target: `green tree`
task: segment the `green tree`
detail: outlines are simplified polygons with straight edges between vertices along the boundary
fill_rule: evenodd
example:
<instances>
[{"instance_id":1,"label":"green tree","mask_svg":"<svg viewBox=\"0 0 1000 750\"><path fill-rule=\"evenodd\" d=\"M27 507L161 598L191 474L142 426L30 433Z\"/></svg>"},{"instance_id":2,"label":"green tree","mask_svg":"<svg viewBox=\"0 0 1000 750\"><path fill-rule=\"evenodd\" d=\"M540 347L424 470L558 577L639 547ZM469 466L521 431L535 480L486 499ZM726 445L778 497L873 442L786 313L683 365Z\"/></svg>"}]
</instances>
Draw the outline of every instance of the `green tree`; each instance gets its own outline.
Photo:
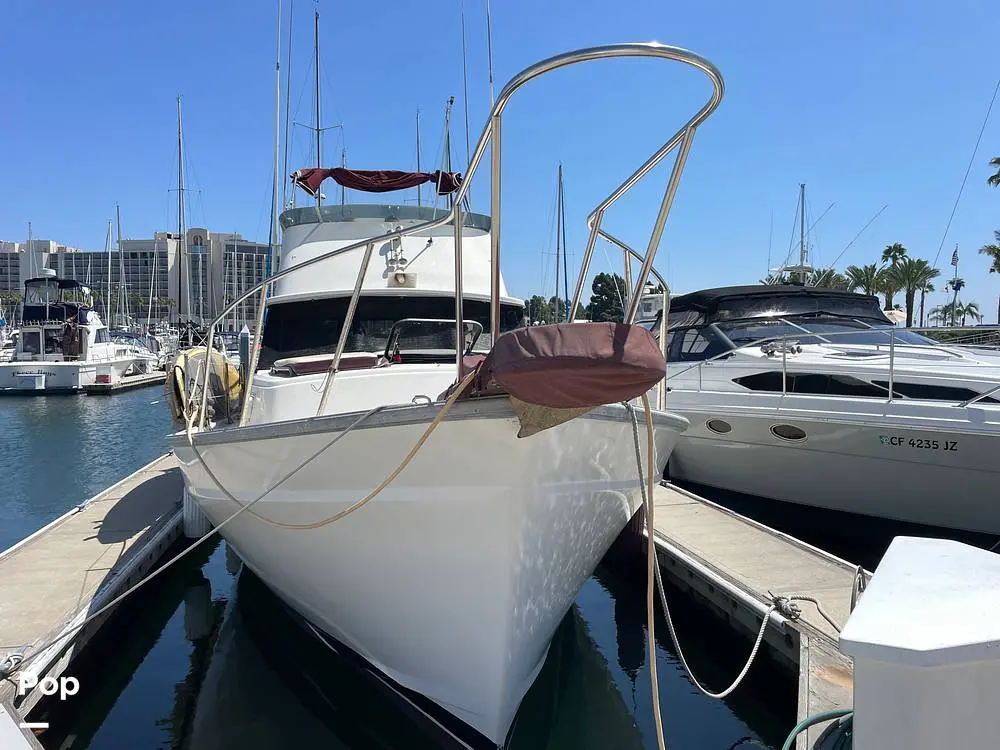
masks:
<instances>
[{"instance_id":1,"label":"green tree","mask_svg":"<svg viewBox=\"0 0 1000 750\"><path fill-rule=\"evenodd\" d=\"M987 178L987 184L993 187L1000 187L1000 156L990 159L989 165L996 168L996 172Z\"/></svg>"},{"instance_id":2,"label":"green tree","mask_svg":"<svg viewBox=\"0 0 1000 750\"><path fill-rule=\"evenodd\" d=\"M974 300L964 304L959 302L956 308L956 317L960 317L962 326L965 326L967 317L970 317L977 321L981 321L983 317L978 304Z\"/></svg>"},{"instance_id":3,"label":"green tree","mask_svg":"<svg viewBox=\"0 0 1000 750\"><path fill-rule=\"evenodd\" d=\"M906 319L905 326L912 327L916 293L940 274L938 270L930 267L927 261L904 256L888 269L885 274L888 278L885 283L888 287L903 291L905 296Z\"/></svg>"},{"instance_id":4,"label":"green tree","mask_svg":"<svg viewBox=\"0 0 1000 750\"><path fill-rule=\"evenodd\" d=\"M979 254L986 255L991 261L991 265L989 269L989 273L1000 273L1000 230L995 230L994 233L995 242L983 246L978 250Z\"/></svg>"},{"instance_id":5,"label":"green tree","mask_svg":"<svg viewBox=\"0 0 1000 750\"><path fill-rule=\"evenodd\" d=\"M886 246L881 255L881 259L883 267L888 265L887 273L883 275L881 292L885 295L885 309L893 309L893 296L901 289L896 284L896 279L888 271L896 266L901 260L907 256L907 250L902 244L897 242Z\"/></svg>"},{"instance_id":6,"label":"green tree","mask_svg":"<svg viewBox=\"0 0 1000 750\"><path fill-rule=\"evenodd\" d=\"M839 273L833 268L814 270L809 276L807 282L809 286L848 290L849 282L847 278Z\"/></svg>"},{"instance_id":7,"label":"green tree","mask_svg":"<svg viewBox=\"0 0 1000 750\"><path fill-rule=\"evenodd\" d=\"M855 291L860 289L863 294L874 296L880 292L882 288L884 270L879 268L875 263L859 266L851 265L846 268L845 273L849 291Z\"/></svg>"},{"instance_id":8,"label":"green tree","mask_svg":"<svg viewBox=\"0 0 1000 750\"><path fill-rule=\"evenodd\" d=\"M552 323L551 312L548 301L540 295L534 295L528 300L526 300L527 315L531 323Z\"/></svg>"},{"instance_id":9,"label":"green tree","mask_svg":"<svg viewBox=\"0 0 1000 750\"><path fill-rule=\"evenodd\" d=\"M597 322L606 321L622 321L624 316L622 301L627 293L624 279L617 274L600 273L595 276L592 285L592 294L589 307L590 319Z\"/></svg>"},{"instance_id":10,"label":"green tree","mask_svg":"<svg viewBox=\"0 0 1000 750\"><path fill-rule=\"evenodd\" d=\"M921 327L925 326L925 318L924 314L925 300L925 294L932 293L935 291L935 287L932 283L928 282L920 288L920 325Z\"/></svg>"}]
</instances>

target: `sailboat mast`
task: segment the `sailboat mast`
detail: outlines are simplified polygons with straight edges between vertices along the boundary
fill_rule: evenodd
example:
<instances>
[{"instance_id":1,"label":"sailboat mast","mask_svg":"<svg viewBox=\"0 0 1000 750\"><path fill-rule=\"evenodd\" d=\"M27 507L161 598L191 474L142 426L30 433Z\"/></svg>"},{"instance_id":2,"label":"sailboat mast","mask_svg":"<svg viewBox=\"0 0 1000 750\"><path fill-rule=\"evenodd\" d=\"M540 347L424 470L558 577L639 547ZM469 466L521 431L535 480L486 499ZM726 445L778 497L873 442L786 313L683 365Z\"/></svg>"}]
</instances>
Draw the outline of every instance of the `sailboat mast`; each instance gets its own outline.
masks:
<instances>
[{"instance_id":1,"label":"sailboat mast","mask_svg":"<svg viewBox=\"0 0 1000 750\"><path fill-rule=\"evenodd\" d=\"M273 259L276 253L279 211L278 194L278 178L280 151L280 112L281 96L280 92L281 28L281 0L278 0L277 7L275 98L274 104L275 110L274 157L272 184L272 201L271 224L269 234L269 253ZM217 313L213 310L213 317Z\"/></svg>"},{"instance_id":2,"label":"sailboat mast","mask_svg":"<svg viewBox=\"0 0 1000 750\"><path fill-rule=\"evenodd\" d=\"M314 19L314 43L315 65L315 128L316 150L316 165L317 169L321 168L321 110L320 87L320 62L319 39L319 12L315 10ZM321 192L318 188L315 195L317 208L321 207Z\"/></svg>"},{"instance_id":3,"label":"sailboat mast","mask_svg":"<svg viewBox=\"0 0 1000 750\"><path fill-rule=\"evenodd\" d=\"M805 230L805 184L801 182L800 187L800 257L799 261L800 271L800 281L804 286L806 279L805 265L806 261Z\"/></svg>"},{"instance_id":4,"label":"sailboat mast","mask_svg":"<svg viewBox=\"0 0 1000 750\"><path fill-rule=\"evenodd\" d=\"M186 261L185 254L184 221L184 204L183 200L184 184L181 97L177 96L177 109L178 125L177 132L178 138L177 142L178 146L178 242L177 256L178 276L178 298L177 302L178 314L177 313L178 323L182 321L184 314L190 315L190 304L186 296L190 290L184 286L184 269Z\"/></svg>"},{"instance_id":5,"label":"sailboat mast","mask_svg":"<svg viewBox=\"0 0 1000 750\"><path fill-rule=\"evenodd\" d=\"M125 320L128 316L128 312L126 293L126 288L122 247L121 225L120 214L120 205L116 203L117 244L117 249L119 256L119 288L118 293L119 299L116 307L116 311L120 308L120 314Z\"/></svg>"},{"instance_id":6,"label":"sailboat mast","mask_svg":"<svg viewBox=\"0 0 1000 750\"><path fill-rule=\"evenodd\" d=\"M288 154L290 138L290 97L291 75L291 48L294 11L294 0L290 4L287 48L285 114L284 121L284 153L282 173L282 210L287 206L288 164ZM294 189L292 196L294 202Z\"/></svg>"},{"instance_id":7,"label":"sailboat mast","mask_svg":"<svg viewBox=\"0 0 1000 750\"><path fill-rule=\"evenodd\" d=\"M105 299L105 324L110 326L111 322L110 302L111 298L112 274L112 246L111 242L112 234L112 223L109 218L106 239L107 263L107 295Z\"/></svg>"},{"instance_id":8,"label":"sailboat mast","mask_svg":"<svg viewBox=\"0 0 1000 750\"><path fill-rule=\"evenodd\" d=\"M448 172L452 172L451 134L450 127L454 100L454 96L450 96L446 107L445 120L444 147L444 160L445 162L444 171ZM448 193L448 203L450 209L453 205L454 199L453 193Z\"/></svg>"},{"instance_id":9,"label":"sailboat mast","mask_svg":"<svg viewBox=\"0 0 1000 750\"><path fill-rule=\"evenodd\" d=\"M553 322L560 322L560 254L562 211L562 192L561 190L562 166L560 162L558 171L557 192L556 223L556 243L555 266L555 289L553 318Z\"/></svg>"},{"instance_id":10,"label":"sailboat mast","mask_svg":"<svg viewBox=\"0 0 1000 750\"><path fill-rule=\"evenodd\" d=\"M560 164L559 177L559 183L560 199L562 214L562 244L563 266L564 299L567 307L566 318L567 322L571 322L575 315L575 311L571 311L569 307L571 303L568 292L568 267L567 262L568 250L566 238L565 204L564 189L564 185L561 162Z\"/></svg>"}]
</instances>

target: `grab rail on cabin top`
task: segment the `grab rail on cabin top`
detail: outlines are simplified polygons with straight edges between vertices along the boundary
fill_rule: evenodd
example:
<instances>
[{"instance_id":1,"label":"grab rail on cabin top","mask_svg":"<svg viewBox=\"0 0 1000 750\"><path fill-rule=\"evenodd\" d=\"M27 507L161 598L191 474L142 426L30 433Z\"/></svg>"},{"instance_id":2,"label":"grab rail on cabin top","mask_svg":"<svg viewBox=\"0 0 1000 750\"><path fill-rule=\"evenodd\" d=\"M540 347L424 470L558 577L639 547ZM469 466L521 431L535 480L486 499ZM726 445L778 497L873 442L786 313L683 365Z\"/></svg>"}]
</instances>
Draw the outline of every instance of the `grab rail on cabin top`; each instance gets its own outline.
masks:
<instances>
[{"instance_id":1,"label":"grab rail on cabin top","mask_svg":"<svg viewBox=\"0 0 1000 750\"><path fill-rule=\"evenodd\" d=\"M665 382L696 369L698 373L698 389L703 390L703 366L725 359L740 351L759 348L769 357L780 351L782 358L782 396L787 395L788 365L789 342L793 345L803 338L827 339L867 332L887 333L889 338L887 354L889 359L887 395L886 403L892 403L894 399L896 348L896 327L858 329L848 331L816 332L805 330L799 333L763 338L737 346L715 323L705 326L716 335L733 344L733 348L694 363L680 370L666 375ZM853 346L873 348L877 351L886 344L873 343L855 344L841 344L828 340L811 342L808 346ZM955 406L965 407L1000 391L1000 384L964 401L956 401ZM910 348L937 348L936 346L899 342L898 346ZM973 348L966 345L954 345L947 342L934 342L942 348ZM911 332L934 331L940 332L941 328L914 328L897 329ZM665 337L660 335L662 349L666 349ZM680 328L673 330L692 330ZM772 320L782 320L777 317Z\"/></svg>"},{"instance_id":2,"label":"grab rail on cabin top","mask_svg":"<svg viewBox=\"0 0 1000 750\"><path fill-rule=\"evenodd\" d=\"M635 320L641 290L650 272L696 130L718 106L725 91L721 74L709 61L690 51L654 42L617 44L583 49L554 56L526 68L508 82L497 97L468 166L461 185L454 195L452 208L440 218L371 238L322 254L272 275L229 305L210 325L205 348L210 350L216 326L241 302L257 292L261 294L248 380L252 379L260 347L267 291L274 282L286 275L335 256L367 246L335 356L328 371L317 415L323 413L343 350L344 332L350 329L373 244L426 231L451 223L454 229L456 326L457 336L463 333L462 206L473 176L487 149L491 144L491 301L490 306L491 340L496 341L500 333L500 265L501 137L502 114L513 94L528 82L556 69L594 60L630 57L650 57L683 63L704 72L714 86L711 97L669 140L595 208L588 218L590 231L570 310L577 310L604 213L674 149L678 152L660 206L625 317L625 323ZM208 395L208 371L206 367L198 427L204 429ZM456 346L456 366L460 376L462 368L462 350ZM240 424L245 424L248 409L243 409Z\"/></svg>"}]
</instances>

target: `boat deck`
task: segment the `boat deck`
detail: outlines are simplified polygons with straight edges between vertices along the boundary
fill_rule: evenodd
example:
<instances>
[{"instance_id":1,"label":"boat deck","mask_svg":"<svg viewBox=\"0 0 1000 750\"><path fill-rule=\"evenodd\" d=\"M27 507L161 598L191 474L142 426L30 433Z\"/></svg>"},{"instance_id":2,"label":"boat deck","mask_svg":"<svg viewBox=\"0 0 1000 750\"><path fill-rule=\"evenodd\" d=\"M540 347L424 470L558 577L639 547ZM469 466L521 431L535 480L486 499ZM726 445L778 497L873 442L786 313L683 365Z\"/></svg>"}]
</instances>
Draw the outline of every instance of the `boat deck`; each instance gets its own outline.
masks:
<instances>
[{"instance_id":1,"label":"boat deck","mask_svg":"<svg viewBox=\"0 0 1000 750\"><path fill-rule=\"evenodd\" d=\"M654 528L658 557L663 570L675 583L715 609L752 640L757 635L763 614L775 596L803 595L817 599L829 615L841 628L850 614L858 567L668 483L654 488ZM839 632L810 602L799 601L801 616L793 619L772 611L765 639L772 654L780 661L799 668L798 720L816 712L853 706L853 664L838 649ZM798 748L811 747L825 727L820 725L800 736Z\"/></svg>"},{"instance_id":2,"label":"boat deck","mask_svg":"<svg viewBox=\"0 0 1000 750\"><path fill-rule=\"evenodd\" d=\"M172 453L158 459L3 552L0 561L0 664L11 654L33 653L35 649L58 638L59 642L29 664L33 672L57 676L101 624L102 616L76 634L70 632L60 637L69 625L80 622L146 574L181 533L183 480ZM24 717L40 696L37 690L22 696L15 695L16 681L0 681L0 702L10 701L20 715Z\"/></svg>"}]
</instances>

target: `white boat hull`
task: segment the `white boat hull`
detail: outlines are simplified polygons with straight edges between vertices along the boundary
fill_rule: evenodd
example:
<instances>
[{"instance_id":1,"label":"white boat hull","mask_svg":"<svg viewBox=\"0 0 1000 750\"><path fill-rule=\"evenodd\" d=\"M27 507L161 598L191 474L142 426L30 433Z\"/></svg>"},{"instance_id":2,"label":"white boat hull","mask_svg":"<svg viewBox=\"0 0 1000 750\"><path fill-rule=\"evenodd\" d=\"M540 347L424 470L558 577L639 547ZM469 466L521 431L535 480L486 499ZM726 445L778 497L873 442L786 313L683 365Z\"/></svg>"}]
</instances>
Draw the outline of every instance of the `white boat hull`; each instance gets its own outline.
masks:
<instances>
[{"instance_id":1,"label":"white boat hull","mask_svg":"<svg viewBox=\"0 0 1000 750\"><path fill-rule=\"evenodd\" d=\"M0 390L16 390L49 392L56 391L67 392L81 390L87 386L95 384L99 373L109 373L115 382L121 379L134 362L133 358L120 358L104 361L13 361L0 364Z\"/></svg>"},{"instance_id":2,"label":"white boat hull","mask_svg":"<svg viewBox=\"0 0 1000 750\"><path fill-rule=\"evenodd\" d=\"M337 522L310 530L282 528L245 513L221 530L250 568L297 611L403 686L428 697L496 744L503 744L519 704L540 669L552 635L582 585L641 503L631 422L623 406L609 406L525 439L516 438L519 424L506 397L458 403L403 472L367 506ZM391 408L370 418L267 495L251 511L280 523L312 523L341 511L363 497L391 473L419 439L438 410L438 405ZM251 501L326 445L354 418L348 415L207 432L194 437L195 444L224 487L243 502ZM171 439L190 491L215 524L237 510L205 471L182 435ZM686 420L655 412L656 476L660 474ZM645 463L645 428L640 414L640 439Z\"/></svg>"},{"instance_id":3,"label":"white boat hull","mask_svg":"<svg viewBox=\"0 0 1000 750\"><path fill-rule=\"evenodd\" d=\"M793 410L740 413L733 410L684 408L675 397L672 407L691 421L691 427L684 433L671 457L668 472L671 478L781 501L903 521L1000 535L1000 502L996 496L1000 480L996 431L961 430L942 421L894 420L851 419ZM791 425L803 430L807 437L799 442L780 439L770 431L773 425ZM733 429L720 435L706 426L711 419L724 420Z\"/></svg>"}]
</instances>

